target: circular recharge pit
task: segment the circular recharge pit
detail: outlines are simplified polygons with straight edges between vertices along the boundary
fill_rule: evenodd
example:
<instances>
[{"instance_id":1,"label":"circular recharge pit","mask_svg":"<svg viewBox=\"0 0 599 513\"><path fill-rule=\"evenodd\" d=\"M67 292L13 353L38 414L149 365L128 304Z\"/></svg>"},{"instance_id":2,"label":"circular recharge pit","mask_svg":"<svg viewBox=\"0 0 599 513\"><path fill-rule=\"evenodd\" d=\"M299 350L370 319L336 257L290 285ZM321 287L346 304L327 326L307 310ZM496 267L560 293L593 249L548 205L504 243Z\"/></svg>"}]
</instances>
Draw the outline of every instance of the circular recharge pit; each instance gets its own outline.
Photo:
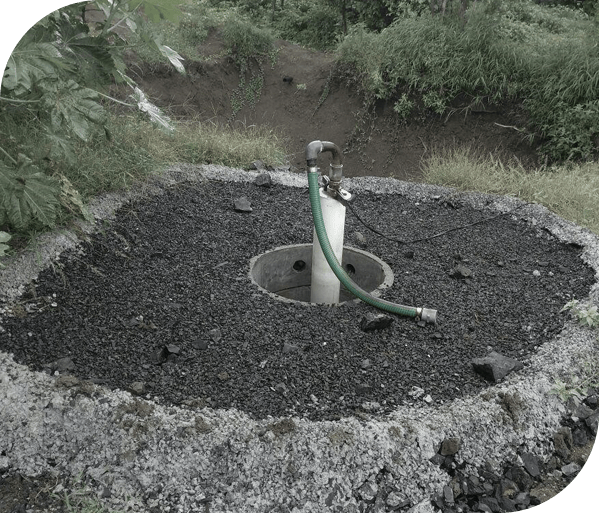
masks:
<instances>
[{"instance_id":1,"label":"circular recharge pit","mask_svg":"<svg viewBox=\"0 0 599 513\"><path fill-rule=\"evenodd\" d=\"M310 304L311 290L312 258L313 244L298 244L279 247L261 254L251 259L249 272L252 283L279 300ZM394 278L393 271L384 261L372 254L356 248L343 247L342 266L355 283L368 292L377 297L382 290L392 286ZM339 304L356 299L353 295L341 284Z\"/></svg>"},{"instance_id":2,"label":"circular recharge pit","mask_svg":"<svg viewBox=\"0 0 599 513\"><path fill-rule=\"evenodd\" d=\"M58 468L63 476L83 476L110 494L110 504L140 512L153 508L215 511L266 511L282 507L299 511L363 511L376 502L404 499L412 511L433 512L431 498L440 496L452 478L444 467L432 462L444 440L461 441L454 463L470 470L484 466L500 473L504 462L515 461L525 450L547 462L566 406L552 390L558 377L582 374L585 360L596 354L596 333L569 319L563 329L542 333L556 312L536 323L566 286L577 286L577 298L595 305L598 300L599 241L596 236L536 206L523 204L514 198L462 193L455 208L455 190L378 178L353 179L349 188L389 227L401 211L407 237L421 237L422 221L465 225L481 217L513 210L500 224L479 224L475 233L457 231L451 241L432 239L427 253L407 262L396 249L373 238L367 247L392 265L400 279L384 291L392 300L400 300L417 287L427 287L421 294L444 315L437 327L398 321L382 332L363 333L353 320L367 308L355 301L342 308L298 308L263 294L248 294L247 262L281 243L266 228L279 223L284 203L293 233L307 241L312 229L295 220L306 200L299 193L306 183L290 173L275 174L276 188L252 187L249 172L213 166L176 166L156 186L157 201L132 207L131 196L106 198L91 210L102 220L126 203L112 229L101 234L102 252L58 231L39 252L25 253L0 273L0 292L17 301L32 279L39 293L37 303L24 296L24 317L3 317L0 358L0 412L0 464L27 477ZM529 354L525 368L499 383L449 398L434 395L432 405L420 399L399 401L382 416L367 396L359 396L333 420L309 415L329 405L320 383L331 389L371 378L379 394L414 377L424 387L434 368L413 371L415 364L428 364L444 349L466 368L479 336L483 353L490 340L500 345L509 335L526 343L539 325L542 343ZM34 371L17 353L25 349L49 350L51 343L67 344L80 378ZM157 394L182 390L179 378L201 379L198 396L210 385L211 403L192 398L180 404L163 404ZM256 410L303 394L307 399L304 411L272 409L256 417L239 399L250 388L248 405ZM148 363L145 359L164 343L177 344L181 350L179 362ZM141 398L125 390L144 371L157 386ZM236 213L228 202L231 194L247 194L255 207L251 215ZM449 276L458 252L476 273L471 281ZM84 349L92 344L95 333L101 336L94 349L100 361L87 370ZM187 193L172 184L197 181L197 175L212 180ZM283 340L302 329L304 337L290 341L301 348L285 354ZM442 384L452 382L448 358L438 362ZM199 337L217 326L223 332L201 349ZM506 312L480 313L486 297L495 309L505 297ZM499 318L498 338L486 336L495 318ZM55 256L69 248L77 251L74 259ZM305 361L306 365L292 387L290 377ZM559 296L552 307L558 311L568 298ZM141 344L140 360L132 355L133 343ZM66 353L43 354L42 364ZM175 248L173 235L191 238ZM474 251L495 253L483 259L473 258ZM394 365L379 365L375 351ZM366 357L374 364L368 370L359 366ZM99 385L98 371L111 371ZM142 233L152 233L151 242L140 241ZM94 265L80 261L84 250ZM232 252L231 233L240 239ZM237 405L216 401L236 397ZM46 326L32 321L47 315ZM545 292L562 279L553 294ZM518 320L511 330L510 314Z\"/></svg>"}]
</instances>

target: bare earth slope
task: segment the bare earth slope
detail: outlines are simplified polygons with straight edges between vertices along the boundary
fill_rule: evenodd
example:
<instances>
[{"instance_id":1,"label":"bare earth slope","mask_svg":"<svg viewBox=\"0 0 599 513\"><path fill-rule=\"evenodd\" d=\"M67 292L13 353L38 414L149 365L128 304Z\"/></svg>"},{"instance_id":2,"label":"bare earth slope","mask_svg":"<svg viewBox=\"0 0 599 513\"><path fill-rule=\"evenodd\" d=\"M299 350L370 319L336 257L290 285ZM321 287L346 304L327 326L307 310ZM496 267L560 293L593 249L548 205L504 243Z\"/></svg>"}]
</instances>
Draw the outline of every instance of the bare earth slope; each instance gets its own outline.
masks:
<instances>
[{"instance_id":1,"label":"bare earth slope","mask_svg":"<svg viewBox=\"0 0 599 513\"><path fill-rule=\"evenodd\" d=\"M350 176L391 176L401 179L415 179L419 177L421 160L434 149L470 146L485 155L491 153L503 159L516 158L527 166L536 163L536 152L513 127L524 125L523 115L515 105L479 107L464 114L468 101L455 102L453 114L441 116L420 112L407 122L401 123L393 111L391 102L379 101L366 112L364 99L357 91L354 73L337 67L334 55L307 49L285 41L277 41L278 52L275 63L264 61L261 73L255 61L246 75L246 82L261 75L263 82L260 98L253 104L246 101L242 109L233 116L231 98L239 87L239 70L232 57L227 56L218 34L214 32L200 48L206 61L187 63L188 76L183 76L167 65L140 68L140 85L160 106L169 107L178 115L214 121L245 125L264 124L279 128L289 139L289 163L300 172L305 166L303 154L306 143L316 139L333 141L344 149L345 175Z\"/></svg>"}]
</instances>

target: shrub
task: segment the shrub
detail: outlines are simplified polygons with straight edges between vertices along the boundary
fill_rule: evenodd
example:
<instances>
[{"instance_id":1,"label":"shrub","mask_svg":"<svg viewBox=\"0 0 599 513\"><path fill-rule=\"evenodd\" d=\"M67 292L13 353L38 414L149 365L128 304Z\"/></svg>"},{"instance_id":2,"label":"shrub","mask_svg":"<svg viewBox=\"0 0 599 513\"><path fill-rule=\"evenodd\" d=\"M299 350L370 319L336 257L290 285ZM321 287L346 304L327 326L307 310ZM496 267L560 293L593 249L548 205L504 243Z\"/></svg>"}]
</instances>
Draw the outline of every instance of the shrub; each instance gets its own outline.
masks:
<instances>
[{"instance_id":1,"label":"shrub","mask_svg":"<svg viewBox=\"0 0 599 513\"><path fill-rule=\"evenodd\" d=\"M309 2L311 3L289 4L285 9L274 21L273 26L280 38L320 50L325 50L333 48L342 33L342 27L339 20L339 14L332 6L324 2Z\"/></svg>"},{"instance_id":2,"label":"shrub","mask_svg":"<svg viewBox=\"0 0 599 513\"><path fill-rule=\"evenodd\" d=\"M274 44L274 37L270 31L258 27L251 21L235 17L231 17L224 25L222 32L222 37L227 48L235 58L239 65L246 62L251 57L261 55L266 55L272 52Z\"/></svg>"}]
</instances>

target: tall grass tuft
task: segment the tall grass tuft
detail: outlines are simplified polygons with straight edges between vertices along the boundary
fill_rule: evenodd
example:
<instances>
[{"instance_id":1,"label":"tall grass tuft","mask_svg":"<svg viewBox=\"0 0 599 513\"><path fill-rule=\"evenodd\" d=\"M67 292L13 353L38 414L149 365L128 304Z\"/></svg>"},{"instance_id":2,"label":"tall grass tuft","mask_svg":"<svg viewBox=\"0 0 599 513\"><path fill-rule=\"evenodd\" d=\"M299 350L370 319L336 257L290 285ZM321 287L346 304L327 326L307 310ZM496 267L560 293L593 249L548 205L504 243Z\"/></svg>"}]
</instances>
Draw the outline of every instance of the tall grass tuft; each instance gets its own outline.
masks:
<instances>
[{"instance_id":1,"label":"tall grass tuft","mask_svg":"<svg viewBox=\"0 0 599 513\"><path fill-rule=\"evenodd\" d=\"M542 170L528 171L516 162L508 166L493 158L477 155L472 149L462 148L435 153L427 159L423 167L423 178L425 182L454 187L463 190L471 190L486 193L515 196L525 201L535 202L543 205L563 218L570 220L599 234L599 162L590 162L582 164L569 164Z\"/></svg>"},{"instance_id":2,"label":"tall grass tuft","mask_svg":"<svg viewBox=\"0 0 599 513\"><path fill-rule=\"evenodd\" d=\"M215 163L232 167L245 168L258 159L275 166L286 163L286 151L284 138L273 129L263 126L254 126L233 128L212 123L200 123L196 121L185 121L175 122L176 131L171 136L158 129L148 121L136 115L111 116L109 126L111 141L99 136L89 145L82 144L78 149L76 163L61 171L85 198L102 192L130 187L134 183L176 162L183 162L196 164Z\"/></svg>"},{"instance_id":3,"label":"tall grass tuft","mask_svg":"<svg viewBox=\"0 0 599 513\"><path fill-rule=\"evenodd\" d=\"M249 58L264 55L268 55L273 52L274 42L274 37L270 31L266 29L260 28L250 21L235 17L230 17L221 29L221 35L226 46L239 64L245 63Z\"/></svg>"},{"instance_id":4,"label":"tall grass tuft","mask_svg":"<svg viewBox=\"0 0 599 513\"><path fill-rule=\"evenodd\" d=\"M261 160L270 165L276 166L285 164L287 160L286 139L276 130L264 125L240 125L233 127L207 122L190 121L178 124L178 133L173 142L166 141L166 145L160 151L161 158L171 162L206 163L216 163L231 167L246 168L255 160ZM172 154L161 152L170 149Z\"/></svg>"}]
</instances>

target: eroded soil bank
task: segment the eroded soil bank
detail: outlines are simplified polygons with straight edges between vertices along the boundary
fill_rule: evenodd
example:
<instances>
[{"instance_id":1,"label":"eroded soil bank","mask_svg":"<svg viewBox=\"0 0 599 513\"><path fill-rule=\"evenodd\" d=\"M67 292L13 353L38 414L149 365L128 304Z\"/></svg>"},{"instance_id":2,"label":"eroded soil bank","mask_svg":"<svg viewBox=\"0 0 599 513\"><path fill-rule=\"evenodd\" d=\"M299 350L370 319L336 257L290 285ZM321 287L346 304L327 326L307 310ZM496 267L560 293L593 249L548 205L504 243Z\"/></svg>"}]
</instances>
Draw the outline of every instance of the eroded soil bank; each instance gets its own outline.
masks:
<instances>
[{"instance_id":1,"label":"eroded soil bank","mask_svg":"<svg viewBox=\"0 0 599 513\"><path fill-rule=\"evenodd\" d=\"M517 160L526 168L540 164L536 150L537 142L531 146L521 131L527 121L525 113L516 102L499 105L472 105L469 98L457 98L446 115L440 116L425 109L418 109L405 121L400 120L393 110L393 102L369 102L359 93L355 73L336 64L335 55L307 49L285 41L277 41L278 52L274 64L266 58L260 65L252 60L244 78L246 88L240 88L240 72L232 57L228 56L218 32L214 32L198 49L204 60L186 63L187 75L182 75L167 65L132 65L141 88L160 106L177 116L206 123L218 123L241 127L265 124L278 130L288 142L290 167L300 173L305 171L304 149L311 140L329 140L340 146L344 152L344 175L349 176L389 176L401 179L419 180L422 162L434 151L466 147L479 154L507 162ZM249 90L246 85L253 81L262 85L256 90Z\"/></svg>"}]
</instances>

